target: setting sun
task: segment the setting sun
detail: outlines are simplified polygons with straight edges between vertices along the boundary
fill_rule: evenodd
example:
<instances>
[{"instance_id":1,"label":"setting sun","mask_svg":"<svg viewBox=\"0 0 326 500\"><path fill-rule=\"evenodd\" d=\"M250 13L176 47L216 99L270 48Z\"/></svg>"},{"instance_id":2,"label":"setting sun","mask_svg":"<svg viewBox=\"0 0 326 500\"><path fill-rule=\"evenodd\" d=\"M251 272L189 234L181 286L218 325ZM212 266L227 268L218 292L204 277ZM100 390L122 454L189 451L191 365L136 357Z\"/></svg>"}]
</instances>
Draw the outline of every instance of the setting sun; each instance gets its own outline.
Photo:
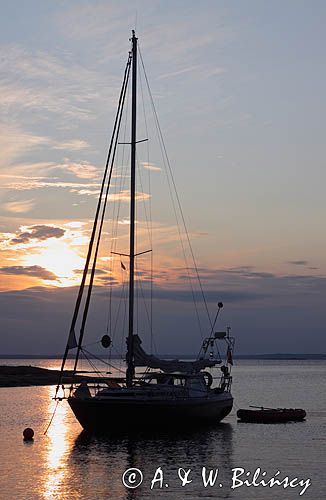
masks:
<instances>
[{"instance_id":1,"label":"setting sun","mask_svg":"<svg viewBox=\"0 0 326 500\"><path fill-rule=\"evenodd\" d=\"M84 259L77 254L77 252L70 247L67 241L50 239L39 249L39 253L24 256L24 265L35 265L36 263L55 274L58 280L53 281L45 281L50 284L57 286L69 286L77 284L80 280L79 273L75 271L84 268Z\"/></svg>"}]
</instances>

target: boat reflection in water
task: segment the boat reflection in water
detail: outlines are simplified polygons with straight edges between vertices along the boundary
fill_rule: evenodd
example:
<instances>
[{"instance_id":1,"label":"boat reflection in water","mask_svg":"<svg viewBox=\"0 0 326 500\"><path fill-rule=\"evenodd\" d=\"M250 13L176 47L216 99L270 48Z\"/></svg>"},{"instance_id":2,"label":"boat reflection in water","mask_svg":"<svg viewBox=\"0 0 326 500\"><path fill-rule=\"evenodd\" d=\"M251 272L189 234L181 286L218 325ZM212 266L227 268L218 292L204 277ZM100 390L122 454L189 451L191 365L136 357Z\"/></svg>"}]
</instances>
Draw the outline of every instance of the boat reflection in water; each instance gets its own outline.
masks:
<instances>
[{"instance_id":1,"label":"boat reflection in water","mask_svg":"<svg viewBox=\"0 0 326 500\"><path fill-rule=\"evenodd\" d=\"M161 492L169 498L178 496L182 493L191 493L192 498L197 498L205 492L202 479L202 468L213 469L219 468L218 480L216 486L208 489L216 492L218 487L219 498L230 498L231 491L227 488L220 494L219 482L229 483L229 475L233 465L232 459L233 449L232 443L233 433L232 425L224 422L207 427L203 430L193 429L161 431L117 432L112 431L111 435L95 436L83 431L76 439L70 453L68 467L70 471L75 471L71 476L76 477L76 470L83 479L83 486L85 498L93 498L96 487L103 498L123 498L127 499L149 497ZM135 489L129 489L123 485L122 480L123 473L130 469L139 469L143 476L143 483ZM193 481L182 488L182 482L178 475L178 468L191 469L188 479ZM90 472L96 470L97 486L93 484ZM154 475L159 467L163 473L163 485L159 480L161 474ZM157 480L151 490L151 483L155 476ZM124 481L128 482L128 476Z\"/></svg>"}]
</instances>

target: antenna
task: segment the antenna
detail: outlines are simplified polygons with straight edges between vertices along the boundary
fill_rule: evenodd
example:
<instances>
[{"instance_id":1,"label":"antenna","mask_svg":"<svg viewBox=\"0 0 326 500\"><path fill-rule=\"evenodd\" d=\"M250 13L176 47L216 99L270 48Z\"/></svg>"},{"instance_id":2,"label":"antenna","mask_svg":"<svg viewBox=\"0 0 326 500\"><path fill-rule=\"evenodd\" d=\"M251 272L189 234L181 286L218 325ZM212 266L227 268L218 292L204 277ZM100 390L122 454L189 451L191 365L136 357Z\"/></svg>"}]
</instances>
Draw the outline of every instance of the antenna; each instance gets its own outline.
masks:
<instances>
[{"instance_id":1,"label":"antenna","mask_svg":"<svg viewBox=\"0 0 326 500\"><path fill-rule=\"evenodd\" d=\"M134 27L135 31L137 31L137 27L138 13L137 8L135 11L135 18Z\"/></svg>"}]
</instances>

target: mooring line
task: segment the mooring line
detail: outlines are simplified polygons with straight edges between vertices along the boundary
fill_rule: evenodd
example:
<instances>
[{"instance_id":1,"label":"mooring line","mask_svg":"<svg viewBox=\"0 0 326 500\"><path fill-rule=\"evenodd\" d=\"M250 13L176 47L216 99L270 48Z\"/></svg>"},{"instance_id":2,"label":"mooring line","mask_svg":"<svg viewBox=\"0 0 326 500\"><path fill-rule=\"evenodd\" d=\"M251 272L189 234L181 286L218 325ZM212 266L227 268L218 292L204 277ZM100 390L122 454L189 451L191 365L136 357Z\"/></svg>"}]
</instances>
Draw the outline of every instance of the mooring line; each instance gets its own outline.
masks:
<instances>
[{"instance_id":1,"label":"mooring line","mask_svg":"<svg viewBox=\"0 0 326 500\"><path fill-rule=\"evenodd\" d=\"M58 405L60 401L60 399L57 399L55 407L52 415L48 425L44 433L44 435L46 435L48 431L48 430L50 427L54 418Z\"/></svg>"}]
</instances>

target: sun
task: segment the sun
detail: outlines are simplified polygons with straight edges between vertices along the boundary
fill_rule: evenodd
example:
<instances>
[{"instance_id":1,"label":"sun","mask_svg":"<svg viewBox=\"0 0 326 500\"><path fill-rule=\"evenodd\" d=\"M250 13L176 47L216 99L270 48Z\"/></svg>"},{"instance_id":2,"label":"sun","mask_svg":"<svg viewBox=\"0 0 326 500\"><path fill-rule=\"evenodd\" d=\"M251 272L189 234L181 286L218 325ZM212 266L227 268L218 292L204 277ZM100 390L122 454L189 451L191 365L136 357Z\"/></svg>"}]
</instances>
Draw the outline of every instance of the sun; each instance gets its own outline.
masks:
<instances>
[{"instance_id":1,"label":"sun","mask_svg":"<svg viewBox=\"0 0 326 500\"><path fill-rule=\"evenodd\" d=\"M42 247L37 249L37 253L33 253L29 255L24 256L24 264L29 266L36 265L40 266L50 271L56 275L57 280L43 280L48 284L64 287L78 284L80 280L80 274L76 271L83 269L85 261L76 251L75 249L71 248L68 241L51 239L43 243Z\"/></svg>"}]
</instances>

